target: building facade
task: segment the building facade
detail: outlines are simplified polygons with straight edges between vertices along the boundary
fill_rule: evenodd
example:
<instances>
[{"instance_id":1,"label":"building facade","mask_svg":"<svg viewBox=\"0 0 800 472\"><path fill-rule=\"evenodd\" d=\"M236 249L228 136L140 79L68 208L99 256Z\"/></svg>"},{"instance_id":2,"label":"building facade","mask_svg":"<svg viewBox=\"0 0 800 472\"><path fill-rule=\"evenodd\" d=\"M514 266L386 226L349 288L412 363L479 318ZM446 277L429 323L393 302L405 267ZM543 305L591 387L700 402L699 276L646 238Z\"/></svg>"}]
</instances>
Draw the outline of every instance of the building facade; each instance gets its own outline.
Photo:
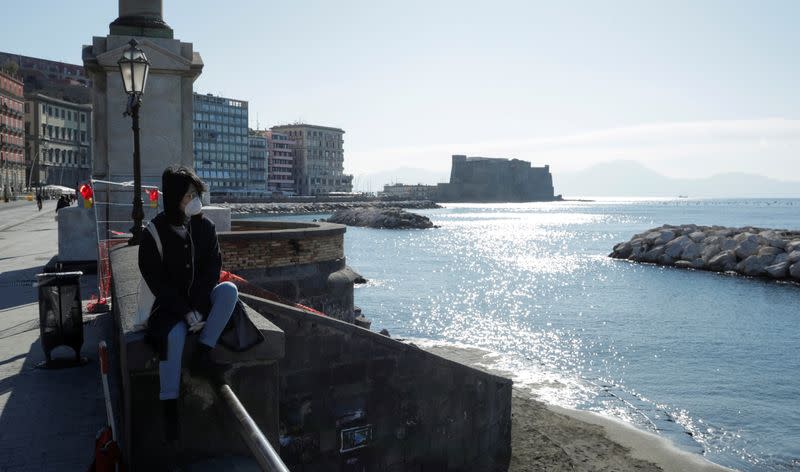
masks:
<instances>
[{"instance_id":1,"label":"building facade","mask_svg":"<svg viewBox=\"0 0 800 472\"><path fill-rule=\"evenodd\" d=\"M22 76L34 74L32 77L39 77L54 81L66 82L75 85L91 86L91 81L88 79L83 66L42 59L3 52L0 52L0 65L10 62L16 63Z\"/></svg>"},{"instance_id":2,"label":"building facade","mask_svg":"<svg viewBox=\"0 0 800 472\"><path fill-rule=\"evenodd\" d=\"M25 144L24 125L24 96L22 80L0 71L0 198L5 198L18 193L25 185L25 171L24 148Z\"/></svg>"},{"instance_id":3,"label":"building facade","mask_svg":"<svg viewBox=\"0 0 800 472\"><path fill-rule=\"evenodd\" d=\"M32 186L49 185L60 185L72 188L91 179L92 159L93 154L92 143L92 106L77 104L57 99L37 93L25 96L25 161L27 176Z\"/></svg>"},{"instance_id":4,"label":"building facade","mask_svg":"<svg viewBox=\"0 0 800 472\"><path fill-rule=\"evenodd\" d=\"M267 138L260 133L252 131L248 137L249 143L249 177L250 189L267 191L267 169L268 149Z\"/></svg>"},{"instance_id":5,"label":"building facade","mask_svg":"<svg viewBox=\"0 0 800 472\"><path fill-rule=\"evenodd\" d=\"M296 143L290 139L287 134L271 130L265 133L269 148L268 167L268 175L267 186L268 190L290 194L295 192L295 182L293 176L294 159L293 152L293 147Z\"/></svg>"},{"instance_id":6,"label":"building facade","mask_svg":"<svg viewBox=\"0 0 800 472\"><path fill-rule=\"evenodd\" d=\"M10 63L16 64L18 74L24 82L24 94L39 93L52 97L76 103L85 104L91 104L91 88L92 82L87 78L85 70L82 66L7 53L0 52L0 66Z\"/></svg>"},{"instance_id":7,"label":"building facade","mask_svg":"<svg viewBox=\"0 0 800 472\"><path fill-rule=\"evenodd\" d=\"M420 184L412 185L397 183L384 185L383 193L382 191L379 196L387 198L396 199L421 200L434 200L437 194L437 186Z\"/></svg>"},{"instance_id":8,"label":"building facade","mask_svg":"<svg viewBox=\"0 0 800 472\"><path fill-rule=\"evenodd\" d=\"M272 127L272 131L282 133L295 143L292 147L294 160L293 165L293 175L297 192L301 195L323 195L335 192L352 192L353 175L344 174L343 163L343 129L299 123Z\"/></svg>"},{"instance_id":9,"label":"building facade","mask_svg":"<svg viewBox=\"0 0 800 472\"><path fill-rule=\"evenodd\" d=\"M210 94L201 94L193 93L193 119L195 171L209 186L210 191L224 192L229 191L244 191L250 186L249 167L249 153L248 102L240 100L221 97Z\"/></svg>"}]
</instances>

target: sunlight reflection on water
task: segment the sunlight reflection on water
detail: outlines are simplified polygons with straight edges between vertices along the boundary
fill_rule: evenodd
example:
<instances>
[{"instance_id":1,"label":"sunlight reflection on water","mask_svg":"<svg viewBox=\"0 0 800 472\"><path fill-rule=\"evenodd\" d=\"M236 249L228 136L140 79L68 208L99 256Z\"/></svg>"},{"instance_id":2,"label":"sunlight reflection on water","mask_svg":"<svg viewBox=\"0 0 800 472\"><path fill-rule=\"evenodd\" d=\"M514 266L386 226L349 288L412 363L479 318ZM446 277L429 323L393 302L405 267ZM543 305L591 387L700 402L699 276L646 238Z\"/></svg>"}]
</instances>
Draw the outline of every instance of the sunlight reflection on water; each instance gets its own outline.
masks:
<instances>
[{"instance_id":1,"label":"sunlight reflection on water","mask_svg":"<svg viewBox=\"0 0 800 472\"><path fill-rule=\"evenodd\" d=\"M792 470L792 459L800 456L800 434L787 424L800 424L796 403L800 380L793 374L800 370L796 308L800 303L797 287L611 260L607 256L614 244L644 230L665 223L721 224L735 226L800 227L800 218L793 200L784 205L715 201L705 203L658 200L644 202L477 205L452 205L445 209L423 211L440 229L402 232L348 227L345 244L349 264L370 281L356 289L355 299L376 330L386 327L396 337L484 349L486 366L512 374L517 386L528 386L541 400L567 407L577 407L612 415L668 437L685 450L703 453L714 461L745 470Z\"/></svg>"}]
</instances>

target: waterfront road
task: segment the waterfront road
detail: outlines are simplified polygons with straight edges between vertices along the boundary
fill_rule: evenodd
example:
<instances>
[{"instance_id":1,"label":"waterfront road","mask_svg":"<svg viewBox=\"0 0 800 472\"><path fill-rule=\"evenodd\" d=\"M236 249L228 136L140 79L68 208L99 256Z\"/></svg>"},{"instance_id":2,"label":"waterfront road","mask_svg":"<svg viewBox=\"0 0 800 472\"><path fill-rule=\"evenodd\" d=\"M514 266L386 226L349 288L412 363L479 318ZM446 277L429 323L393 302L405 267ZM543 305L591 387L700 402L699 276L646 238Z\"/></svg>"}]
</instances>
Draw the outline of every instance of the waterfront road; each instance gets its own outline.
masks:
<instances>
[{"instance_id":1,"label":"waterfront road","mask_svg":"<svg viewBox=\"0 0 800 472\"><path fill-rule=\"evenodd\" d=\"M23 471L86 471L92 459L95 434L105 423L105 409L97 359L98 339L110 336L110 315L84 315L85 339L81 354L90 360L85 366L58 370L46 370L35 367L45 359L39 337L37 289L34 285L37 273L43 272L43 267L57 252L57 227L53 217L56 201L46 201L42 212L37 211L35 202L16 203L7 206L0 204L0 472ZM90 275L83 278L81 292L85 301L96 290L96 276ZM59 347L53 353L54 357L68 357L73 356L71 348Z\"/></svg>"}]
</instances>

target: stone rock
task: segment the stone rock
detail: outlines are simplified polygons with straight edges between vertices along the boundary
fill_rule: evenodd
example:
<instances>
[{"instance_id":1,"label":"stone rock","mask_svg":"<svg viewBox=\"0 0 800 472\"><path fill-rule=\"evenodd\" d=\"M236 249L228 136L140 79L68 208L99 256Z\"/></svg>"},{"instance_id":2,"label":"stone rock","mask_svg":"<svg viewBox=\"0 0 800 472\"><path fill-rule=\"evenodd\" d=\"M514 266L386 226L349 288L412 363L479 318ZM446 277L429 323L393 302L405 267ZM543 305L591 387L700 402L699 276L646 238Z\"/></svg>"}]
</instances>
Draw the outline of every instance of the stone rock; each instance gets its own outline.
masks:
<instances>
[{"instance_id":1,"label":"stone rock","mask_svg":"<svg viewBox=\"0 0 800 472\"><path fill-rule=\"evenodd\" d=\"M693 244L691 240L687 236L683 235L676 238L666 244L665 250L665 254L669 255L671 258L675 259L679 258L684 249L690 244Z\"/></svg>"},{"instance_id":2,"label":"stone rock","mask_svg":"<svg viewBox=\"0 0 800 472\"><path fill-rule=\"evenodd\" d=\"M783 252L775 256L775 260L774 258L773 264L777 264L783 262L789 262L789 254ZM800 258L800 253L798 255Z\"/></svg>"},{"instance_id":3,"label":"stone rock","mask_svg":"<svg viewBox=\"0 0 800 472\"><path fill-rule=\"evenodd\" d=\"M760 263L759 257L755 255L751 255L742 261L737 264L736 269L737 271L746 275L753 276L759 275L763 274L765 270L765 266Z\"/></svg>"},{"instance_id":4,"label":"stone rock","mask_svg":"<svg viewBox=\"0 0 800 472\"><path fill-rule=\"evenodd\" d=\"M626 259L636 261L640 261L646 252L647 250L646 246L643 244L641 239L636 239L631 242L631 253Z\"/></svg>"},{"instance_id":5,"label":"stone rock","mask_svg":"<svg viewBox=\"0 0 800 472\"><path fill-rule=\"evenodd\" d=\"M659 264L666 265L670 266L674 264L674 259L668 255L667 254L663 254L659 257L658 262Z\"/></svg>"},{"instance_id":6,"label":"stone rock","mask_svg":"<svg viewBox=\"0 0 800 472\"><path fill-rule=\"evenodd\" d=\"M663 230L658 237L654 239L653 244L657 246L660 245L664 245L673 240L676 236L675 232L671 230Z\"/></svg>"},{"instance_id":7,"label":"stone rock","mask_svg":"<svg viewBox=\"0 0 800 472\"><path fill-rule=\"evenodd\" d=\"M720 245L721 249L721 250L725 251L730 250L735 250L738 245L738 242L731 238L725 238Z\"/></svg>"},{"instance_id":8,"label":"stone rock","mask_svg":"<svg viewBox=\"0 0 800 472\"><path fill-rule=\"evenodd\" d=\"M753 255L757 254L760 248L760 247L755 237L749 238L741 240L735 250L735 254L740 260L744 260Z\"/></svg>"},{"instance_id":9,"label":"stone rock","mask_svg":"<svg viewBox=\"0 0 800 472\"><path fill-rule=\"evenodd\" d=\"M692 268L692 263L689 261L683 260L679 260L675 262L674 266L678 268L687 269Z\"/></svg>"},{"instance_id":10,"label":"stone rock","mask_svg":"<svg viewBox=\"0 0 800 472\"><path fill-rule=\"evenodd\" d=\"M659 257L664 253L665 247L662 245L653 248L648 251L643 255L642 260L648 262L653 263L657 262Z\"/></svg>"},{"instance_id":11,"label":"stone rock","mask_svg":"<svg viewBox=\"0 0 800 472\"><path fill-rule=\"evenodd\" d=\"M708 266L711 270L718 271L726 271L733 270L736 266L736 261L737 261L735 252L731 250L725 250L713 257L708 261Z\"/></svg>"},{"instance_id":12,"label":"stone rock","mask_svg":"<svg viewBox=\"0 0 800 472\"><path fill-rule=\"evenodd\" d=\"M696 231L689 234L689 237L692 241L697 242L701 242L706 238L706 234L704 232L700 231Z\"/></svg>"},{"instance_id":13,"label":"stone rock","mask_svg":"<svg viewBox=\"0 0 800 472\"><path fill-rule=\"evenodd\" d=\"M650 232L649 232L645 235L640 237L645 240L648 244L653 244L656 239L660 237L661 233L660 231L652 231Z\"/></svg>"},{"instance_id":14,"label":"stone rock","mask_svg":"<svg viewBox=\"0 0 800 472\"><path fill-rule=\"evenodd\" d=\"M632 247L630 242L622 242L613 247L613 251L610 257L621 258L626 258L631 255Z\"/></svg>"},{"instance_id":15,"label":"stone rock","mask_svg":"<svg viewBox=\"0 0 800 472\"><path fill-rule=\"evenodd\" d=\"M752 236L756 236L754 234L745 231L740 233L733 236L733 238L736 242L740 243L747 239L748 239Z\"/></svg>"},{"instance_id":16,"label":"stone rock","mask_svg":"<svg viewBox=\"0 0 800 472\"><path fill-rule=\"evenodd\" d=\"M786 277L788 272L789 264L788 262L779 262L765 267L765 270L770 277L778 279Z\"/></svg>"},{"instance_id":17,"label":"stone rock","mask_svg":"<svg viewBox=\"0 0 800 472\"><path fill-rule=\"evenodd\" d=\"M757 254L760 255L771 255L776 256L780 254L785 252L781 249L777 247L771 246L762 246L759 250Z\"/></svg>"},{"instance_id":18,"label":"stone rock","mask_svg":"<svg viewBox=\"0 0 800 472\"><path fill-rule=\"evenodd\" d=\"M693 242L689 242L683 250L680 257L682 259L685 261L692 261L700 257L702 246Z\"/></svg>"},{"instance_id":19,"label":"stone rock","mask_svg":"<svg viewBox=\"0 0 800 472\"><path fill-rule=\"evenodd\" d=\"M712 258L718 254L722 250L718 244L712 244L710 245L705 245L702 250L701 253L702 260L708 262Z\"/></svg>"},{"instance_id":20,"label":"stone rock","mask_svg":"<svg viewBox=\"0 0 800 472\"><path fill-rule=\"evenodd\" d=\"M789 272L792 278L800 280L800 262L792 264L789 268Z\"/></svg>"},{"instance_id":21,"label":"stone rock","mask_svg":"<svg viewBox=\"0 0 800 472\"><path fill-rule=\"evenodd\" d=\"M327 221L333 223L346 224L344 225L376 228L399 229L422 229L433 228L434 226L430 219L424 216L408 212L399 208L388 208L366 207L341 210L336 211Z\"/></svg>"},{"instance_id":22,"label":"stone rock","mask_svg":"<svg viewBox=\"0 0 800 472\"><path fill-rule=\"evenodd\" d=\"M792 265L796 262L800 261L800 250L796 250L791 252L788 254L788 260Z\"/></svg>"},{"instance_id":23,"label":"stone rock","mask_svg":"<svg viewBox=\"0 0 800 472\"><path fill-rule=\"evenodd\" d=\"M706 268L706 264L704 260L699 258L692 261L691 262L691 266L693 269L702 270Z\"/></svg>"},{"instance_id":24,"label":"stone rock","mask_svg":"<svg viewBox=\"0 0 800 472\"><path fill-rule=\"evenodd\" d=\"M766 244L772 247L781 249L785 249L786 245L786 241L782 238L774 231L768 230L769 231L764 231L759 234L764 240Z\"/></svg>"},{"instance_id":25,"label":"stone rock","mask_svg":"<svg viewBox=\"0 0 800 472\"><path fill-rule=\"evenodd\" d=\"M786 252L790 253L796 250L800 249L800 240L793 240L787 243L785 248Z\"/></svg>"}]
</instances>

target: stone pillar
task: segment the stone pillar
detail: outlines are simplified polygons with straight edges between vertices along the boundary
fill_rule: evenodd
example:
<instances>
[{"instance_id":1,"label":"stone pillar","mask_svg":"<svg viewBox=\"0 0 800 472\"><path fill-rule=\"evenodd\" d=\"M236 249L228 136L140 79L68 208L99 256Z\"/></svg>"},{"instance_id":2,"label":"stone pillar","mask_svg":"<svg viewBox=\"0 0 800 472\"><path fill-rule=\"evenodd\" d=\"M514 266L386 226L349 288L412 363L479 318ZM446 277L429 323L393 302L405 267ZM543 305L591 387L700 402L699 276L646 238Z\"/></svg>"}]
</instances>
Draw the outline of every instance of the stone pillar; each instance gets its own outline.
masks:
<instances>
[{"instance_id":1,"label":"stone pillar","mask_svg":"<svg viewBox=\"0 0 800 472\"><path fill-rule=\"evenodd\" d=\"M93 142L94 146L93 177L117 182L133 180L133 137L130 117L123 116L128 98L124 92L117 62L131 39L135 38L151 64L149 76L140 111L142 184L160 186L162 172L167 165L178 164L194 168L193 143L193 84L202 71L203 63L199 54L193 50L192 44L172 38L172 31L162 19L162 0L119 0L119 18L111 24L109 36L93 38L92 44L83 48L83 60L85 68L93 83Z\"/></svg>"},{"instance_id":2,"label":"stone pillar","mask_svg":"<svg viewBox=\"0 0 800 472\"><path fill-rule=\"evenodd\" d=\"M162 0L119 0L119 16L110 26L110 31L112 35L126 35L146 37L150 37L173 38L173 30L163 21L163 11Z\"/></svg>"},{"instance_id":3,"label":"stone pillar","mask_svg":"<svg viewBox=\"0 0 800 472\"><path fill-rule=\"evenodd\" d=\"M162 0L119 0L119 12L120 18L127 17L155 17L163 21L163 9Z\"/></svg>"}]
</instances>

